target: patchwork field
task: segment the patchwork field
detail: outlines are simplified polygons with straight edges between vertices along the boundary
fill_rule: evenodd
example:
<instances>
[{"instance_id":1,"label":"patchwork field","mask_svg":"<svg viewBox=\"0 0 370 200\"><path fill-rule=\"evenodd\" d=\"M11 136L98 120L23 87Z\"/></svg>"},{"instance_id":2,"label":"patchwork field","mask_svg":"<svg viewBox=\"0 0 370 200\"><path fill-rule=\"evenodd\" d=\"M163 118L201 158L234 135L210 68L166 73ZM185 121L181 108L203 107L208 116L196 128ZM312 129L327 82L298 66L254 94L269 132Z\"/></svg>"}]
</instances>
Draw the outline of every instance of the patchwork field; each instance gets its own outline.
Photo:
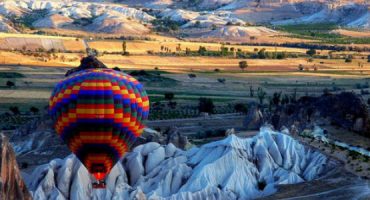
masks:
<instances>
[{"instance_id":1,"label":"patchwork field","mask_svg":"<svg viewBox=\"0 0 370 200\"><path fill-rule=\"evenodd\" d=\"M86 47L82 39L78 39L71 37L44 36L40 35L26 34L14 34L0 33L0 49L5 50L22 50L27 51L25 50L35 51L41 49L45 50L45 51L53 49L56 51L85 51Z\"/></svg>"},{"instance_id":2,"label":"patchwork field","mask_svg":"<svg viewBox=\"0 0 370 200\"><path fill-rule=\"evenodd\" d=\"M266 91L268 96L280 91L287 94L297 92L298 96L303 95L321 95L324 89L343 91L341 90L351 90L360 93L362 89L356 88L360 85L367 85L370 79L369 75L362 74L347 70L343 70L339 71L331 69L327 71L317 72L297 72L293 64L284 68L279 70L279 63L275 63L268 68L257 64L244 72L237 68L237 64L231 65L227 63L214 65L210 66L205 64L189 66L184 65L176 67L174 63L179 61L165 60L173 65L167 66L161 66L157 71L153 69L153 63L138 63L122 69L128 73L134 69L147 69L148 73L160 74L159 79L144 81L143 82L151 98L151 102L164 101L164 93L171 92L175 94L174 100L180 103L196 105L199 97L208 97L212 99L221 106L226 106L230 103L237 102L258 101L256 96L250 97L250 86L256 91L259 87ZM33 105L41 105L46 106L52 89L57 82L63 78L65 73L69 68L60 67L12 66L4 65L0 67L0 86L0 104L3 112L8 111L8 107L13 104L23 105L26 110ZM12 72L21 73L21 77L10 77L5 75ZM15 83L15 87L6 87L6 81L11 81ZM221 70L228 69L229 71L214 72L214 67L220 67ZM195 74L197 77L189 78L189 73ZM111 60L102 58L103 62ZM220 82L219 79L224 79L224 82ZM189 70L192 66L193 71Z\"/></svg>"},{"instance_id":3,"label":"patchwork field","mask_svg":"<svg viewBox=\"0 0 370 200\"><path fill-rule=\"evenodd\" d=\"M168 39L159 41L135 40L111 40L79 39L69 37L43 36L39 38L34 35L0 34L0 40L13 40L18 37L20 41L33 41L42 46L44 41L55 40L66 49L62 52L33 51L33 49L21 50L0 50L0 97L1 112L9 112L9 107L15 105L19 107L22 112L27 112L33 106L43 109L47 104L50 93L55 84L64 77L65 72L70 68L78 66L80 60L85 54L82 50L87 46L100 52L98 58L109 67L117 67L128 73L140 70L145 70L144 76L135 76L143 82L149 94L152 103L163 103L166 108L163 112L151 115L153 120L161 118L167 119L197 116L197 107L200 96L212 99L215 103L215 112L221 114L235 112L234 106L239 103L244 103L254 101L261 101L257 95L258 90L267 93L262 100L267 104L274 92L282 92L284 96L294 94L298 97L304 95L318 96L322 94L324 90L333 92L352 91L363 94L364 98L368 98L367 90L370 78L370 67L367 56L369 52L316 50L314 57L306 56L308 49L266 46L226 45L215 43L191 42ZM176 109L170 108L168 99L164 99L166 93L173 93L176 104ZM283 52L289 56L274 60L271 55ZM250 57L240 58L232 52L238 51ZM210 55L200 55L198 50L202 47L205 52L214 53ZM246 68L242 70L240 66L240 61L246 61ZM220 51L226 47L227 51L225 55L221 55ZM265 56L269 53L270 57L260 58L262 51ZM8 86L9 81L15 84ZM127 54L123 55L124 47ZM348 55L351 59L349 63Z\"/></svg>"}]
</instances>

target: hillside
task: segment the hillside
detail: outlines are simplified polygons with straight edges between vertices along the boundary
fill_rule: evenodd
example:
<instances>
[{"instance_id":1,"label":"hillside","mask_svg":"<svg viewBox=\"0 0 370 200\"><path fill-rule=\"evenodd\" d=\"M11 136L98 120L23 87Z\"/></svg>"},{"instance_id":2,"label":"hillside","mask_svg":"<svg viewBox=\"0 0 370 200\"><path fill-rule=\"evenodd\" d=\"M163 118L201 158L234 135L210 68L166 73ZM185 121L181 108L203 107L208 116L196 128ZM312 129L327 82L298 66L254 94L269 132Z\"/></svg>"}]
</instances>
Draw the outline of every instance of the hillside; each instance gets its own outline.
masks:
<instances>
[{"instance_id":1,"label":"hillside","mask_svg":"<svg viewBox=\"0 0 370 200\"><path fill-rule=\"evenodd\" d=\"M233 35L240 41L245 41L247 37L251 35L247 29L255 24L265 26L277 26L295 24L305 24L330 23L349 28L369 29L369 3L361 0L357 1L343 1L335 0L329 1L315 0L213 0L189 1L185 0L179 1L154 1L150 0L132 1L128 0L116 2L88 1L81 2L71 1L35 0L20 0L18 1L6 1L0 2L0 31L7 32L36 32L32 29L46 31L55 30L64 31L67 35L74 31L79 31L98 34L113 34L117 36L144 36L150 33L185 37L197 37L204 38ZM261 31L262 37L271 37L271 31ZM234 29L227 26L239 26ZM231 41L236 39L232 36Z\"/></svg>"}]
</instances>

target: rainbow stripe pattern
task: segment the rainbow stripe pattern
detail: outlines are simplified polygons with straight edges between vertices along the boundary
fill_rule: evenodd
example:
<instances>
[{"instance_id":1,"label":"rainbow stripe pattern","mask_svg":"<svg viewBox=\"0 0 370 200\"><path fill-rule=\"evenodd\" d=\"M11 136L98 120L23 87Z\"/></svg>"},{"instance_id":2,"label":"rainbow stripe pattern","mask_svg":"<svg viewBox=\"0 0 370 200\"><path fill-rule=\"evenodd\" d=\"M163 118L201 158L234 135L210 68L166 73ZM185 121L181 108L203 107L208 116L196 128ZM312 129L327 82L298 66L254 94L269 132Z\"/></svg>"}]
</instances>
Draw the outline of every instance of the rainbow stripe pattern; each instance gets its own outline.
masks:
<instances>
[{"instance_id":1,"label":"rainbow stripe pattern","mask_svg":"<svg viewBox=\"0 0 370 200\"><path fill-rule=\"evenodd\" d=\"M49 103L49 112L54 122L54 127L58 135L65 141L72 152L77 156L90 172L99 180L104 179L106 175L117 161L125 154L136 140L137 137L141 135L144 127L143 121L147 119L149 112L149 99L142 85L134 78L124 73L110 69L87 69L73 74L59 82L52 93Z\"/></svg>"}]
</instances>

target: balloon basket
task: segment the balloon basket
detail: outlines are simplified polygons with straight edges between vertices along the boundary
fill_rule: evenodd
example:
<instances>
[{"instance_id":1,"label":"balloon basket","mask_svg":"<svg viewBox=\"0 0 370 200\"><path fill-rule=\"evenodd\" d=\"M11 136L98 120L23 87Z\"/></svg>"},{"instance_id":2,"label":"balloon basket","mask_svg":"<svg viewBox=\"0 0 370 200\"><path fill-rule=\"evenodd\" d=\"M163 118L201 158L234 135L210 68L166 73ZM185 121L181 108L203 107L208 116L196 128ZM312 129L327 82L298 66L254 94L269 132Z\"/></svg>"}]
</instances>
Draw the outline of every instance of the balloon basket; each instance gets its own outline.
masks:
<instances>
[{"instance_id":1,"label":"balloon basket","mask_svg":"<svg viewBox=\"0 0 370 200\"><path fill-rule=\"evenodd\" d=\"M95 182L92 184L92 185L94 189L105 189L106 187L105 181L103 180Z\"/></svg>"}]
</instances>

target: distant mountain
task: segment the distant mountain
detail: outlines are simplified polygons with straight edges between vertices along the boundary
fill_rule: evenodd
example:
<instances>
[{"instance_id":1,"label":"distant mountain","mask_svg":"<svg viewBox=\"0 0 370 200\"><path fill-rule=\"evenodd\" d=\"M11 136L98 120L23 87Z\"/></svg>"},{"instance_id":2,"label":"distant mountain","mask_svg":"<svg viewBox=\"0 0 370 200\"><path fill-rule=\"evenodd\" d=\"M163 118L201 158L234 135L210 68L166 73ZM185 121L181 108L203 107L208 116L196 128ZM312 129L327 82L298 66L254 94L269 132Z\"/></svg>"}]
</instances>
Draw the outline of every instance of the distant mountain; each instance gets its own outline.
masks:
<instances>
[{"instance_id":1,"label":"distant mountain","mask_svg":"<svg viewBox=\"0 0 370 200\"><path fill-rule=\"evenodd\" d=\"M277 21L271 22L274 24L290 24L313 23L333 23L345 26L353 27L358 28L370 28L369 23L369 16L370 12L368 7L363 4L359 4L350 3L346 4L327 4L315 12L298 18ZM300 9L304 9L303 7L297 7Z\"/></svg>"},{"instance_id":2,"label":"distant mountain","mask_svg":"<svg viewBox=\"0 0 370 200\"><path fill-rule=\"evenodd\" d=\"M91 178L84 166L72 155L62 160L56 159L47 164L37 167L30 176L26 176L27 185L32 192L34 199L138 199L146 197L151 199L249 199L266 196L275 192L277 185L299 183L315 179L333 170L336 164L330 159L317 151L308 148L298 142L288 135L272 131L266 127L261 129L260 133L252 138L243 139L232 135L222 140L206 144L198 148L193 148L187 151L182 151L171 144L163 146L153 142L138 146L125 156L123 160L114 167L106 180L107 189L92 190Z\"/></svg>"},{"instance_id":3,"label":"distant mountain","mask_svg":"<svg viewBox=\"0 0 370 200\"><path fill-rule=\"evenodd\" d=\"M217 34L231 28L225 26L233 25L239 26L238 30L243 30L247 26L256 24L260 26L311 23L334 23L345 27L366 29L370 29L370 2L363 0L352 1L348 0L196 0L180 0L176 1L168 0L132 0L110 1L88 0L81 1L63 0L24 0L12 1L8 0L0 2L0 32L23 32L24 27L40 29L55 29L78 30L93 33L102 33L141 36L160 30L167 33L166 28L157 28L158 24L167 24L160 21L170 20L177 23L178 27L174 28L176 36L180 35L186 37L199 36L199 38L208 38L211 30L215 31L211 35Z\"/></svg>"},{"instance_id":4,"label":"distant mountain","mask_svg":"<svg viewBox=\"0 0 370 200\"><path fill-rule=\"evenodd\" d=\"M64 1L40 0L21 0L19 1L6 1L0 2L0 17L6 18L13 21L17 19L29 26L37 28L54 28L75 29L77 28L91 32L136 34L135 35L145 34L150 31L144 25L156 18L140 10L122 5L110 3L88 2ZM11 22L6 24L11 27ZM7 30L3 28L5 32Z\"/></svg>"}]
</instances>

